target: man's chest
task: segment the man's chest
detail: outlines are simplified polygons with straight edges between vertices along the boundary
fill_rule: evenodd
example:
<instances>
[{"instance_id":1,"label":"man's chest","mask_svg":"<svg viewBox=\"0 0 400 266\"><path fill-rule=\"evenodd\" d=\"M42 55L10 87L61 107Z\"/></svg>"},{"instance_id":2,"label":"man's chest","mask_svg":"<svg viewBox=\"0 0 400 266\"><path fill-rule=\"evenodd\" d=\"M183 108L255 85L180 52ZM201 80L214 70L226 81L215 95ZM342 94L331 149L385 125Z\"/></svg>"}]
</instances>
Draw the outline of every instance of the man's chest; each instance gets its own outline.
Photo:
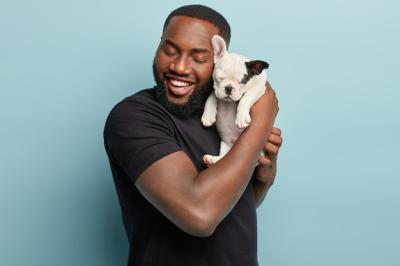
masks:
<instances>
[{"instance_id":1,"label":"man's chest","mask_svg":"<svg viewBox=\"0 0 400 266\"><path fill-rule=\"evenodd\" d=\"M178 144L189 156L192 160L196 166L198 170L202 170L206 167L202 159L205 154L218 154L220 146L220 138L217 131L216 131L215 127L205 127L201 125L200 118L198 121L193 119L191 120L183 121L179 121L175 124L174 135L176 140Z\"/></svg>"}]
</instances>

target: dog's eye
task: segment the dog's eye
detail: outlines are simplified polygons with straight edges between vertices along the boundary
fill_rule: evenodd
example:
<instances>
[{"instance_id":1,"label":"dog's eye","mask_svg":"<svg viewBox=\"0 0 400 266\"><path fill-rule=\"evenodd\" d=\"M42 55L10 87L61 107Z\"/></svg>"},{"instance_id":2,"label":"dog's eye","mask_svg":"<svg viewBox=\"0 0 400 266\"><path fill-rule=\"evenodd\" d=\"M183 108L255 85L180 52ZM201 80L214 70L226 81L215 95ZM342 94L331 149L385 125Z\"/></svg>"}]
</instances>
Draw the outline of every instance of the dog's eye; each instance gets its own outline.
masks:
<instances>
[{"instance_id":1,"label":"dog's eye","mask_svg":"<svg viewBox=\"0 0 400 266\"><path fill-rule=\"evenodd\" d=\"M243 78L239 81L239 83L244 84L246 84L250 78L251 77L247 74L244 74Z\"/></svg>"}]
</instances>

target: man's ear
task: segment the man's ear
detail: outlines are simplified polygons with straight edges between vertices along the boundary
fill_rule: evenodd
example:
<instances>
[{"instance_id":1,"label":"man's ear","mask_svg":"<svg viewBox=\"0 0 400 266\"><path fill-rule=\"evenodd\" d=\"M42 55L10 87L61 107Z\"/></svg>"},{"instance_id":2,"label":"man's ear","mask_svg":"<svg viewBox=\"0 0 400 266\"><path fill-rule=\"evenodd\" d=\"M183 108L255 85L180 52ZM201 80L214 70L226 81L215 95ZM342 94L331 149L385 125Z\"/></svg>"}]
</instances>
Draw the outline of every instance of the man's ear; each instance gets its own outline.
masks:
<instances>
[{"instance_id":1,"label":"man's ear","mask_svg":"<svg viewBox=\"0 0 400 266\"><path fill-rule=\"evenodd\" d=\"M263 69L267 69L269 66L270 65L266 62L261 60L252 60L254 61L245 62L247 70L250 75L256 75L260 74L263 70Z\"/></svg>"},{"instance_id":2,"label":"man's ear","mask_svg":"<svg viewBox=\"0 0 400 266\"><path fill-rule=\"evenodd\" d=\"M217 35L213 35L211 41L214 53L214 63L223 57L227 50L225 41L221 36Z\"/></svg>"}]
</instances>

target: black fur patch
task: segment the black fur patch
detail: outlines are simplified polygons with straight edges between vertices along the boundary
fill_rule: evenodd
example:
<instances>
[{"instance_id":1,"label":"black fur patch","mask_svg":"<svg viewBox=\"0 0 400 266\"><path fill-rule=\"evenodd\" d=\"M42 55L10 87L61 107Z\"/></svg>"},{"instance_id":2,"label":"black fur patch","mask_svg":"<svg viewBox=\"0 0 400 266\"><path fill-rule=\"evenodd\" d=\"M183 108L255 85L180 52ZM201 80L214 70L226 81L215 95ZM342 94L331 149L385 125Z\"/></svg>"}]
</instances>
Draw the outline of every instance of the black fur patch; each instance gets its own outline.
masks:
<instances>
[{"instance_id":1,"label":"black fur patch","mask_svg":"<svg viewBox=\"0 0 400 266\"><path fill-rule=\"evenodd\" d=\"M254 61L245 62L247 73L245 74L240 82L241 84L245 84L255 75L261 74L260 73L264 70L262 69L266 69L270 66L269 65L267 62L259 60L252 60Z\"/></svg>"},{"instance_id":2,"label":"black fur patch","mask_svg":"<svg viewBox=\"0 0 400 266\"><path fill-rule=\"evenodd\" d=\"M251 79L252 75L250 75L246 73L246 75L245 73L241 81L240 82L241 84L245 84Z\"/></svg>"}]
</instances>

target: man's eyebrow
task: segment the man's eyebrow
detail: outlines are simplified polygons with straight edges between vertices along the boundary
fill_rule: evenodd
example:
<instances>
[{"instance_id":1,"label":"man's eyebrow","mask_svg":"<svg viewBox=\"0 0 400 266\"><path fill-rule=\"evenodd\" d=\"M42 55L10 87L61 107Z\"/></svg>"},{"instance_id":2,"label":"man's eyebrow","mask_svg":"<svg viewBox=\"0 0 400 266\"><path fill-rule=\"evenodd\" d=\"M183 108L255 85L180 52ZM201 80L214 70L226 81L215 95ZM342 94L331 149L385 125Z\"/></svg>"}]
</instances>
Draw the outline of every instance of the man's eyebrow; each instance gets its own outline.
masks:
<instances>
[{"instance_id":1,"label":"man's eyebrow","mask_svg":"<svg viewBox=\"0 0 400 266\"><path fill-rule=\"evenodd\" d=\"M195 48L191 49L191 52L196 53L210 53L211 51L209 49L205 48ZM169 45L170 45L179 50L179 46L174 43L173 41L166 39L165 38L164 42Z\"/></svg>"},{"instance_id":2,"label":"man's eyebrow","mask_svg":"<svg viewBox=\"0 0 400 266\"><path fill-rule=\"evenodd\" d=\"M211 51L205 48L196 48L192 49L192 52L197 53L207 53L211 52Z\"/></svg>"}]
</instances>

